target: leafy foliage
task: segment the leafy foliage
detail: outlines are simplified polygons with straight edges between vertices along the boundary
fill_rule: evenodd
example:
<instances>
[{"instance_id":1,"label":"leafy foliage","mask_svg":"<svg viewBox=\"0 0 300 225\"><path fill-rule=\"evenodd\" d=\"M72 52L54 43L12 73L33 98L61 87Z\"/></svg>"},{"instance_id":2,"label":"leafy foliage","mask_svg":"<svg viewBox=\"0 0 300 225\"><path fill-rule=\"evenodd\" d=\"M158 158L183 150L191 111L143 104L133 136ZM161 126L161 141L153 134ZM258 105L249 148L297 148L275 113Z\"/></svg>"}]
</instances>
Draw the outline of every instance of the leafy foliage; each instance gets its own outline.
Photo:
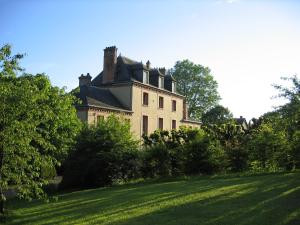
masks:
<instances>
[{"instance_id":1,"label":"leafy foliage","mask_svg":"<svg viewBox=\"0 0 300 225\"><path fill-rule=\"evenodd\" d=\"M172 130L171 132L158 130L153 133L149 137L145 137L145 141L146 147L144 151L143 164L142 170L145 177L170 176L174 176L188 174L199 174L201 173L206 174L222 170L223 166L221 165L223 161L224 153L219 141L210 137L203 129L193 129L182 127L178 130Z\"/></svg>"},{"instance_id":2,"label":"leafy foliage","mask_svg":"<svg viewBox=\"0 0 300 225\"><path fill-rule=\"evenodd\" d=\"M203 125L213 125L211 124L221 125L231 121L232 119L233 121L233 116L229 109L221 105L217 105L215 106L205 113L203 115L201 119Z\"/></svg>"},{"instance_id":3,"label":"leafy foliage","mask_svg":"<svg viewBox=\"0 0 300 225\"><path fill-rule=\"evenodd\" d=\"M185 166L186 174L210 174L214 172L218 172L222 170L223 166L222 164L224 161L225 156L224 151L221 146L219 141L218 141L207 135L202 129L198 138L191 142L187 144L185 148L186 150L186 161Z\"/></svg>"},{"instance_id":4,"label":"leafy foliage","mask_svg":"<svg viewBox=\"0 0 300 225\"><path fill-rule=\"evenodd\" d=\"M71 188L94 187L109 185L116 181L125 180L138 176L140 166L139 159L138 143L134 140L130 131L130 127L129 123L120 120L116 116L112 115L105 120L103 120L95 126L85 126L78 137L74 150L70 155L65 165L65 171L62 183L62 188Z\"/></svg>"},{"instance_id":5,"label":"leafy foliage","mask_svg":"<svg viewBox=\"0 0 300 225\"><path fill-rule=\"evenodd\" d=\"M74 138L77 134L80 128L80 123L77 117L73 104L75 100L71 95L65 93L63 89L52 87L48 78L43 74L38 74L35 76L27 74L17 77L17 73L20 72L18 61L23 55L10 56L11 52L10 46L6 45L0 49L0 62L1 67L0 76L0 95L1 99L0 110L0 189L2 208L2 212L5 199L3 191L7 189L9 185L15 185L19 197L30 199L33 197L44 197L42 186L47 183L47 176L42 176L42 169L46 166L53 168L60 165L61 162L67 154L70 147L74 142Z\"/></svg>"},{"instance_id":6,"label":"leafy foliage","mask_svg":"<svg viewBox=\"0 0 300 225\"><path fill-rule=\"evenodd\" d=\"M256 169L268 171L275 171L281 169L289 169L289 144L286 137L284 132L274 130L271 125L267 124L260 125L260 127L252 137L247 144L249 149L249 156L250 164L255 165Z\"/></svg>"},{"instance_id":7,"label":"leafy foliage","mask_svg":"<svg viewBox=\"0 0 300 225\"><path fill-rule=\"evenodd\" d=\"M299 145L300 147L299 141L300 141L299 137L300 127L300 81L296 75L289 78L281 78L284 80L291 82L291 87L285 87L281 85L273 85L279 92L279 97L287 98L288 102L277 109L274 116L272 118L276 127L275 129L283 132L288 142L290 149L289 161L291 162L290 167L295 168L300 168Z\"/></svg>"},{"instance_id":8,"label":"leafy foliage","mask_svg":"<svg viewBox=\"0 0 300 225\"><path fill-rule=\"evenodd\" d=\"M148 148L146 148L143 157L143 161L142 172L144 177L152 177L171 176L172 174L171 162L170 149L168 149L166 145L160 143L152 146Z\"/></svg>"},{"instance_id":9,"label":"leafy foliage","mask_svg":"<svg viewBox=\"0 0 300 225\"><path fill-rule=\"evenodd\" d=\"M223 163L227 170L234 172L242 171L247 169L247 160L248 156L245 148L244 147L244 143L245 133L241 126L232 121L221 125L209 125L204 128L207 132L218 140L219 140L223 147L225 152L225 158Z\"/></svg>"}]
</instances>

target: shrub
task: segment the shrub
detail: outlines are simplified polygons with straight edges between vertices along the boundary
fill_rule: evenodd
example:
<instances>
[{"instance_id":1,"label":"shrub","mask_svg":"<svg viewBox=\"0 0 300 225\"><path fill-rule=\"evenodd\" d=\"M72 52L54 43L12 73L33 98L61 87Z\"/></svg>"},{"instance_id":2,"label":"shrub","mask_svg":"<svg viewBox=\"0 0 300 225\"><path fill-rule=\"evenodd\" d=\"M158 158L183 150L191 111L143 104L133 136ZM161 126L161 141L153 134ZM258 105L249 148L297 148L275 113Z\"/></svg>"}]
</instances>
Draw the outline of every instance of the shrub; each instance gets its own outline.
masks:
<instances>
[{"instance_id":1,"label":"shrub","mask_svg":"<svg viewBox=\"0 0 300 225\"><path fill-rule=\"evenodd\" d=\"M287 169L290 167L290 161L289 157L290 151L290 145L287 140L285 133L282 131L278 131L272 128L271 124L264 124L254 133L253 133L251 138L247 144L249 151L249 160L251 165L255 162L256 171L259 164L261 166L260 170L273 171Z\"/></svg>"},{"instance_id":2,"label":"shrub","mask_svg":"<svg viewBox=\"0 0 300 225\"><path fill-rule=\"evenodd\" d=\"M210 174L214 172L220 171L223 169L223 165L222 165L224 157L224 152L219 142L208 136L202 129L199 133L198 138L189 143L186 144L185 149L186 157L186 161L185 170L187 174Z\"/></svg>"},{"instance_id":3,"label":"shrub","mask_svg":"<svg viewBox=\"0 0 300 225\"><path fill-rule=\"evenodd\" d=\"M219 141L212 138L202 129L193 129L182 127L178 130L172 130L171 132L165 131L156 131L147 138L145 140L146 147L145 148L143 160L143 176L147 177L168 176L175 176L187 174L199 174L201 173L206 174L223 170L224 166L224 152Z\"/></svg>"},{"instance_id":4,"label":"shrub","mask_svg":"<svg viewBox=\"0 0 300 225\"><path fill-rule=\"evenodd\" d=\"M225 146L226 160L225 159L226 168L228 171L233 172L240 172L244 171L248 169L248 153L246 148L240 142L232 140L232 141Z\"/></svg>"},{"instance_id":5,"label":"shrub","mask_svg":"<svg viewBox=\"0 0 300 225\"><path fill-rule=\"evenodd\" d=\"M139 175L140 167L139 159L140 155L138 148L138 142L134 140L130 131L129 123L122 121L115 116L109 116L108 118L95 126L85 127L77 139L77 144L65 164L65 171L63 175L62 187L66 188L83 187L96 187L110 185L115 181L126 180L130 178L136 177Z\"/></svg>"},{"instance_id":6,"label":"shrub","mask_svg":"<svg viewBox=\"0 0 300 225\"><path fill-rule=\"evenodd\" d=\"M144 177L151 177L166 176L170 176L171 174L171 165L170 154L168 149L165 144L160 143L149 147L144 148L143 161L142 172Z\"/></svg>"}]
</instances>

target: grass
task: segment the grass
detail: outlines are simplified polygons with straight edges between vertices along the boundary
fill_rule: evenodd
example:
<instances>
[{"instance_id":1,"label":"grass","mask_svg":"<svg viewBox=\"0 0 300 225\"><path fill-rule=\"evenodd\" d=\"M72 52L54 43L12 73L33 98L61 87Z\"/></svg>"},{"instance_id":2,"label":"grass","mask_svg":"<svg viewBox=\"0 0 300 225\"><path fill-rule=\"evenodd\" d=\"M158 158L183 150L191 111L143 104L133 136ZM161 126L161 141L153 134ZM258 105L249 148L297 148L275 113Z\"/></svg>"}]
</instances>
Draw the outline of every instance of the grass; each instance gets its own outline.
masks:
<instances>
[{"instance_id":1,"label":"grass","mask_svg":"<svg viewBox=\"0 0 300 225\"><path fill-rule=\"evenodd\" d=\"M300 224L300 172L294 173L282 173L243 177L226 176L220 177L196 177L165 181L160 181L123 185L112 187L80 191L57 195L58 201L53 200L48 203L39 201L27 202L14 200L10 202L8 206L13 213L6 220L6 224L102 224L135 225L139 224L164 225L191 225L196 224L211 225L215 224L222 225L253 225Z\"/></svg>"}]
</instances>

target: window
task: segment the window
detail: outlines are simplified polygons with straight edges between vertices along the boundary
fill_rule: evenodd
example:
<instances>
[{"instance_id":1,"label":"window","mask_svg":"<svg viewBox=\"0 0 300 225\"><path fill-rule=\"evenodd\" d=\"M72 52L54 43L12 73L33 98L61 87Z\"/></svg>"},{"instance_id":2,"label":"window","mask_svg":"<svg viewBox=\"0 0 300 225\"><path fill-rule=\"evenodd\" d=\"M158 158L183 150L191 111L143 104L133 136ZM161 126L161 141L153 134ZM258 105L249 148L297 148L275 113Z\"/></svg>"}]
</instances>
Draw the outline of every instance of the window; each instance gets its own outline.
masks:
<instances>
[{"instance_id":1,"label":"window","mask_svg":"<svg viewBox=\"0 0 300 225\"><path fill-rule=\"evenodd\" d=\"M148 84L149 84L149 71L145 71L144 69L143 74L143 83Z\"/></svg>"},{"instance_id":2,"label":"window","mask_svg":"<svg viewBox=\"0 0 300 225\"><path fill-rule=\"evenodd\" d=\"M98 123L104 120L104 116L102 115L98 115L97 118L97 123Z\"/></svg>"},{"instance_id":3,"label":"window","mask_svg":"<svg viewBox=\"0 0 300 225\"><path fill-rule=\"evenodd\" d=\"M174 100L172 100L172 111L176 111L176 101Z\"/></svg>"},{"instance_id":4,"label":"window","mask_svg":"<svg viewBox=\"0 0 300 225\"><path fill-rule=\"evenodd\" d=\"M148 105L148 100L149 96L148 93L144 92L143 95L143 105Z\"/></svg>"},{"instance_id":5,"label":"window","mask_svg":"<svg viewBox=\"0 0 300 225\"><path fill-rule=\"evenodd\" d=\"M159 99L159 108L163 108L164 106L164 101L163 97L160 96Z\"/></svg>"},{"instance_id":6,"label":"window","mask_svg":"<svg viewBox=\"0 0 300 225\"><path fill-rule=\"evenodd\" d=\"M164 88L164 81L163 77L159 76L159 80L158 87L160 88Z\"/></svg>"},{"instance_id":7,"label":"window","mask_svg":"<svg viewBox=\"0 0 300 225\"><path fill-rule=\"evenodd\" d=\"M176 120L172 120L172 129L176 129Z\"/></svg>"},{"instance_id":8,"label":"window","mask_svg":"<svg viewBox=\"0 0 300 225\"><path fill-rule=\"evenodd\" d=\"M158 123L158 128L162 130L163 130L163 118L159 118Z\"/></svg>"},{"instance_id":9,"label":"window","mask_svg":"<svg viewBox=\"0 0 300 225\"><path fill-rule=\"evenodd\" d=\"M173 80L172 85L172 92L176 92L176 84Z\"/></svg>"},{"instance_id":10,"label":"window","mask_svg":"<svg viewBox=\"0 0 300 225\"><path fill-rule=\"evenodd\" d=\"M142 132L143 135L148 135L148 116L143 116L142 129L143 129Z\"/></svg>"}]
</instances>

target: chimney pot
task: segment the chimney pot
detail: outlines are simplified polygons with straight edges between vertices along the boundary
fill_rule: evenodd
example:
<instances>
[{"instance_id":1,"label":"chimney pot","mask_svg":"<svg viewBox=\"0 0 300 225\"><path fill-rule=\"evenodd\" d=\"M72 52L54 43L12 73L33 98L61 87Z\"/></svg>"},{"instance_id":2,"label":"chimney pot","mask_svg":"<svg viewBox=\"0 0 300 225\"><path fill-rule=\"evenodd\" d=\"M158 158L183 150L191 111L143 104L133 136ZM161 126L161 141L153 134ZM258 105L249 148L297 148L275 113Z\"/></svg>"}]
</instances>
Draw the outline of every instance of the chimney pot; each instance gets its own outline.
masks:
<instances>
[{"instance_id":1,"label":"chimney pot","mask_svg":"<svg viewBox=\"0 0 300 225\"><path fill-rule=\"evenodd\" d=\"M147 68L149 69L151 64L150 63L149 59L146 63Z\"/></svg>"},{"instance_id":2,"label":"chimney pot","mask_svg":"<svg viewBox=\"0 0 300 225\"><path fill-rule=\"evenodd\" d=\"M79 86L90 86L91 84L91 80L92 78L88 72L86 76L82 74L81 75L79 78Z\"/></svg>"}]
</instances>

